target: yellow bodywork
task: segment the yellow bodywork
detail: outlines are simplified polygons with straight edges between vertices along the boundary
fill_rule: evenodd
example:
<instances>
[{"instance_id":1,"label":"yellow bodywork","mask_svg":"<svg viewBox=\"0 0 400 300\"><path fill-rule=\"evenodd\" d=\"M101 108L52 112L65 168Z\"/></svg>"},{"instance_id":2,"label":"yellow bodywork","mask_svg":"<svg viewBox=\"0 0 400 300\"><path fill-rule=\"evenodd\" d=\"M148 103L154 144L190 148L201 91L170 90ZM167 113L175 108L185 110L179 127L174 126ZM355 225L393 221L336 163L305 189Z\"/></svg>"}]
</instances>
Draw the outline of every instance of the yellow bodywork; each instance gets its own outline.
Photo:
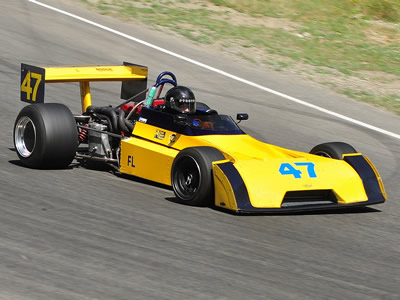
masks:
<instances>
[{"instance_id":1,"label":"yellow bodywork","mask_svg":"<svg viewBox=\"0 0 400 300\"><path fill-rule=\"evenodd\" d=\"M215 191L215 205L238 212L237 200L231 182L220 167L223 162L231 162L239 173L245 185L251 204L255 208L280 208L286 191L328 190L332 190L338 200L338 204L348 204L367 201L368 199L362 180L351 166L343 160L337 160L286 149L261 142L246 134L232 135L216 135L188 136L143 123L137 122L133 132L134 137L129 138L121 141L121 172L140 177L167 185L171 185L171 168L175 157L183 148L199 146L210 146L218 149L224 154L226 161L213 162L213 171ZM278 171L283 164L297 165L297 170L301 172L301 178L296 178L290 174L282 174ZM307 168L310 161L315 167L315 173L319 175L314 178L310 177ZM382 184L381 186L381 192L385 192ZM377 175L378 174L375 168L370 163Z\"/></svg>"},{"instance_id":2,"label":"yellow bodywork","mask_svg":"<svg viewBox=\"0 0 400 300\"><path fill-rule=\"evenodd\" d=\"M81 66L77 67L73 66L67 67L45 67L45 80L50 83L59 82L80 82L80 89L82 108L82 112L85 112L87 108L92 104L91 97L90 86L89 82L98 81L118 81L146 79L148 71L146 67L144 67L133 65L120 66L108 65L101 65L97 66Z\"/></svg>"},{"instance_id":3,"label":"yellow bodywork","mask_svg":"<svg viewBox=\"0 0 400 300\"><path fill-rule=\"evenodd\" d=\"M143 79L147 78L147 73L148 71L146 67L131 65L98 65L96 66L82 66L44 67L45 71L45 80L50 83L55 82L72 82L105 81L119 81L139 79Z\"/></svg>"}]
</instances>

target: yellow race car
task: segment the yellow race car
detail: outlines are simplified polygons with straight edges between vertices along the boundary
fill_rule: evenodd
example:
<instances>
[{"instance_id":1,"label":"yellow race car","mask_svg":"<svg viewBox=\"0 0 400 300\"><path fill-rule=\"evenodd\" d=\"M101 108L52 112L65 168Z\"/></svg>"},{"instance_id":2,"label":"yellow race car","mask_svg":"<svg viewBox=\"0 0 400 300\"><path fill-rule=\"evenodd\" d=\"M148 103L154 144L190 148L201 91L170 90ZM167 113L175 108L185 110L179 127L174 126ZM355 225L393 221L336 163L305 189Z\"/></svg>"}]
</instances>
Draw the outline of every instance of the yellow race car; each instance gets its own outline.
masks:
<instances>
[{"instance_id":1,"label":"yellow race car","mask_svg":"<svg viewBox=\"0 0 400 300\"><path fill-rule=\"evenodd\" d=\"M172 187L179 202L194 205L206 206L211 205L237 212L268 212L299 211L371 205L384 202L387 196L379 173L367 157L359 153L350 145L338 142L317 145L308 154L264 143L253 138L241 130L237 123L248 118L246 113L237 114L236 122L229 116L220 114L203 103L196 102L190 90L178 85L175 75L170 72L162 72L151 89L147 89L147 67L125 63L119 66L91 66L39 67L21 64L21 100L33 104L24 107L17 117L14 128L14 145L20 160L27 166L35 168L60 168L68 166L75 159L80 162L99 161L109 165L120 173L132 175ZM66 105L55 103L44 103L45 82L80 82L82 112L74 116ZM125 101L115 106L92 106L90 86L91 81L122 81L121 98ZM174 86L161 96L165 84Z\"/></svg>"}]
</instances>

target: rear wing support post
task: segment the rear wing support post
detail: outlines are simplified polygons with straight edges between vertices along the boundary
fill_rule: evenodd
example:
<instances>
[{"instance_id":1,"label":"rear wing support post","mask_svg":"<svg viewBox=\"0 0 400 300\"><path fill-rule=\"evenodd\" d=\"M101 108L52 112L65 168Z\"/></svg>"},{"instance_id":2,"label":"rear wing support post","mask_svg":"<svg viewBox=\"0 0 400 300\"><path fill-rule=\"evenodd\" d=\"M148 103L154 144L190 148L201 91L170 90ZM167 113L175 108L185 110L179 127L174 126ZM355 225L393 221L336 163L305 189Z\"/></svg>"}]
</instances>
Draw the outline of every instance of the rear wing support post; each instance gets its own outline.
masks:
<instances>
[{"instance_id":1,"label":"rear wing support post","mask_svg":"<svg viewBox=\"0 0 400 300\"><path fill-rule=\"evenodd\" d=\"M88 81L83 81L81 82L80 83L80 90L82 109L82 113L86 112L86 110L92 103L91 98L90 85Z\"/></svg>"}]
</instances>

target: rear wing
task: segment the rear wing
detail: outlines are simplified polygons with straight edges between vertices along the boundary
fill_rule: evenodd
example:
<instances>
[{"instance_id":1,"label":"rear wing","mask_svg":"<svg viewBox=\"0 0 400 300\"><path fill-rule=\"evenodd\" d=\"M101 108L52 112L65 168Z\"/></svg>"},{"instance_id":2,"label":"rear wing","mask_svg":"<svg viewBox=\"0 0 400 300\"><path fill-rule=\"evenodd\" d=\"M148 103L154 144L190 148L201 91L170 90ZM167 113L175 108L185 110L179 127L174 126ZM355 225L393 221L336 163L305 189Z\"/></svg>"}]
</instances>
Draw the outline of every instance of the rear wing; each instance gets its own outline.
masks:
<instances>
[{"instance_id":1,"label":"rear wing","mask_svg":"<svg viewBox=\"0 0 400 300\"><path fill-rule=\"evenodd\" d=\"M91 105L90 82L99 81L122 81L121 92L121 98L125 100L147 89L147 85L148 67L124 62L123 65L107 65L85 66L62 66L40 67L25 64L21 64L21 75L20 96L21 101L32 103L44 103L45 83L80 82L80 89L82 108L82 112L86 111L87 107ZM145 100L144 95L138 100Z\"/></svg>"}]
</instances>

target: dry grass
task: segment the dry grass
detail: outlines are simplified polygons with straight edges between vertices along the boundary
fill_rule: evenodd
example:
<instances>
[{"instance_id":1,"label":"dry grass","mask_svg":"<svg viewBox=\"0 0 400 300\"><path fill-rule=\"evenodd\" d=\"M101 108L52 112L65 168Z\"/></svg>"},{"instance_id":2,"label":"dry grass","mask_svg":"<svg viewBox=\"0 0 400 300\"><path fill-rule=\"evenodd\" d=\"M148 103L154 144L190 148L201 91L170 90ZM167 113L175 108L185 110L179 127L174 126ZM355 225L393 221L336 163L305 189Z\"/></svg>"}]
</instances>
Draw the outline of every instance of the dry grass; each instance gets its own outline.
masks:
<instances>
[{"instance_id":1,"label":"dry grass","mask_svg":"<svg viewBox=\"0 0 400 300\"><path fill-rule=\"evenodd\" d=\"M142 0L138 1L122 0L82 0L102 13L141 23L176 34L208 47L212 47L269 68L295 73L303 78L310 79L357 99L383 106L400 114L400 16L400 1L388 0L283 0L277 1L255 0L244 1L238 0L160 0Z\"/></svg>"}]
</instances>

